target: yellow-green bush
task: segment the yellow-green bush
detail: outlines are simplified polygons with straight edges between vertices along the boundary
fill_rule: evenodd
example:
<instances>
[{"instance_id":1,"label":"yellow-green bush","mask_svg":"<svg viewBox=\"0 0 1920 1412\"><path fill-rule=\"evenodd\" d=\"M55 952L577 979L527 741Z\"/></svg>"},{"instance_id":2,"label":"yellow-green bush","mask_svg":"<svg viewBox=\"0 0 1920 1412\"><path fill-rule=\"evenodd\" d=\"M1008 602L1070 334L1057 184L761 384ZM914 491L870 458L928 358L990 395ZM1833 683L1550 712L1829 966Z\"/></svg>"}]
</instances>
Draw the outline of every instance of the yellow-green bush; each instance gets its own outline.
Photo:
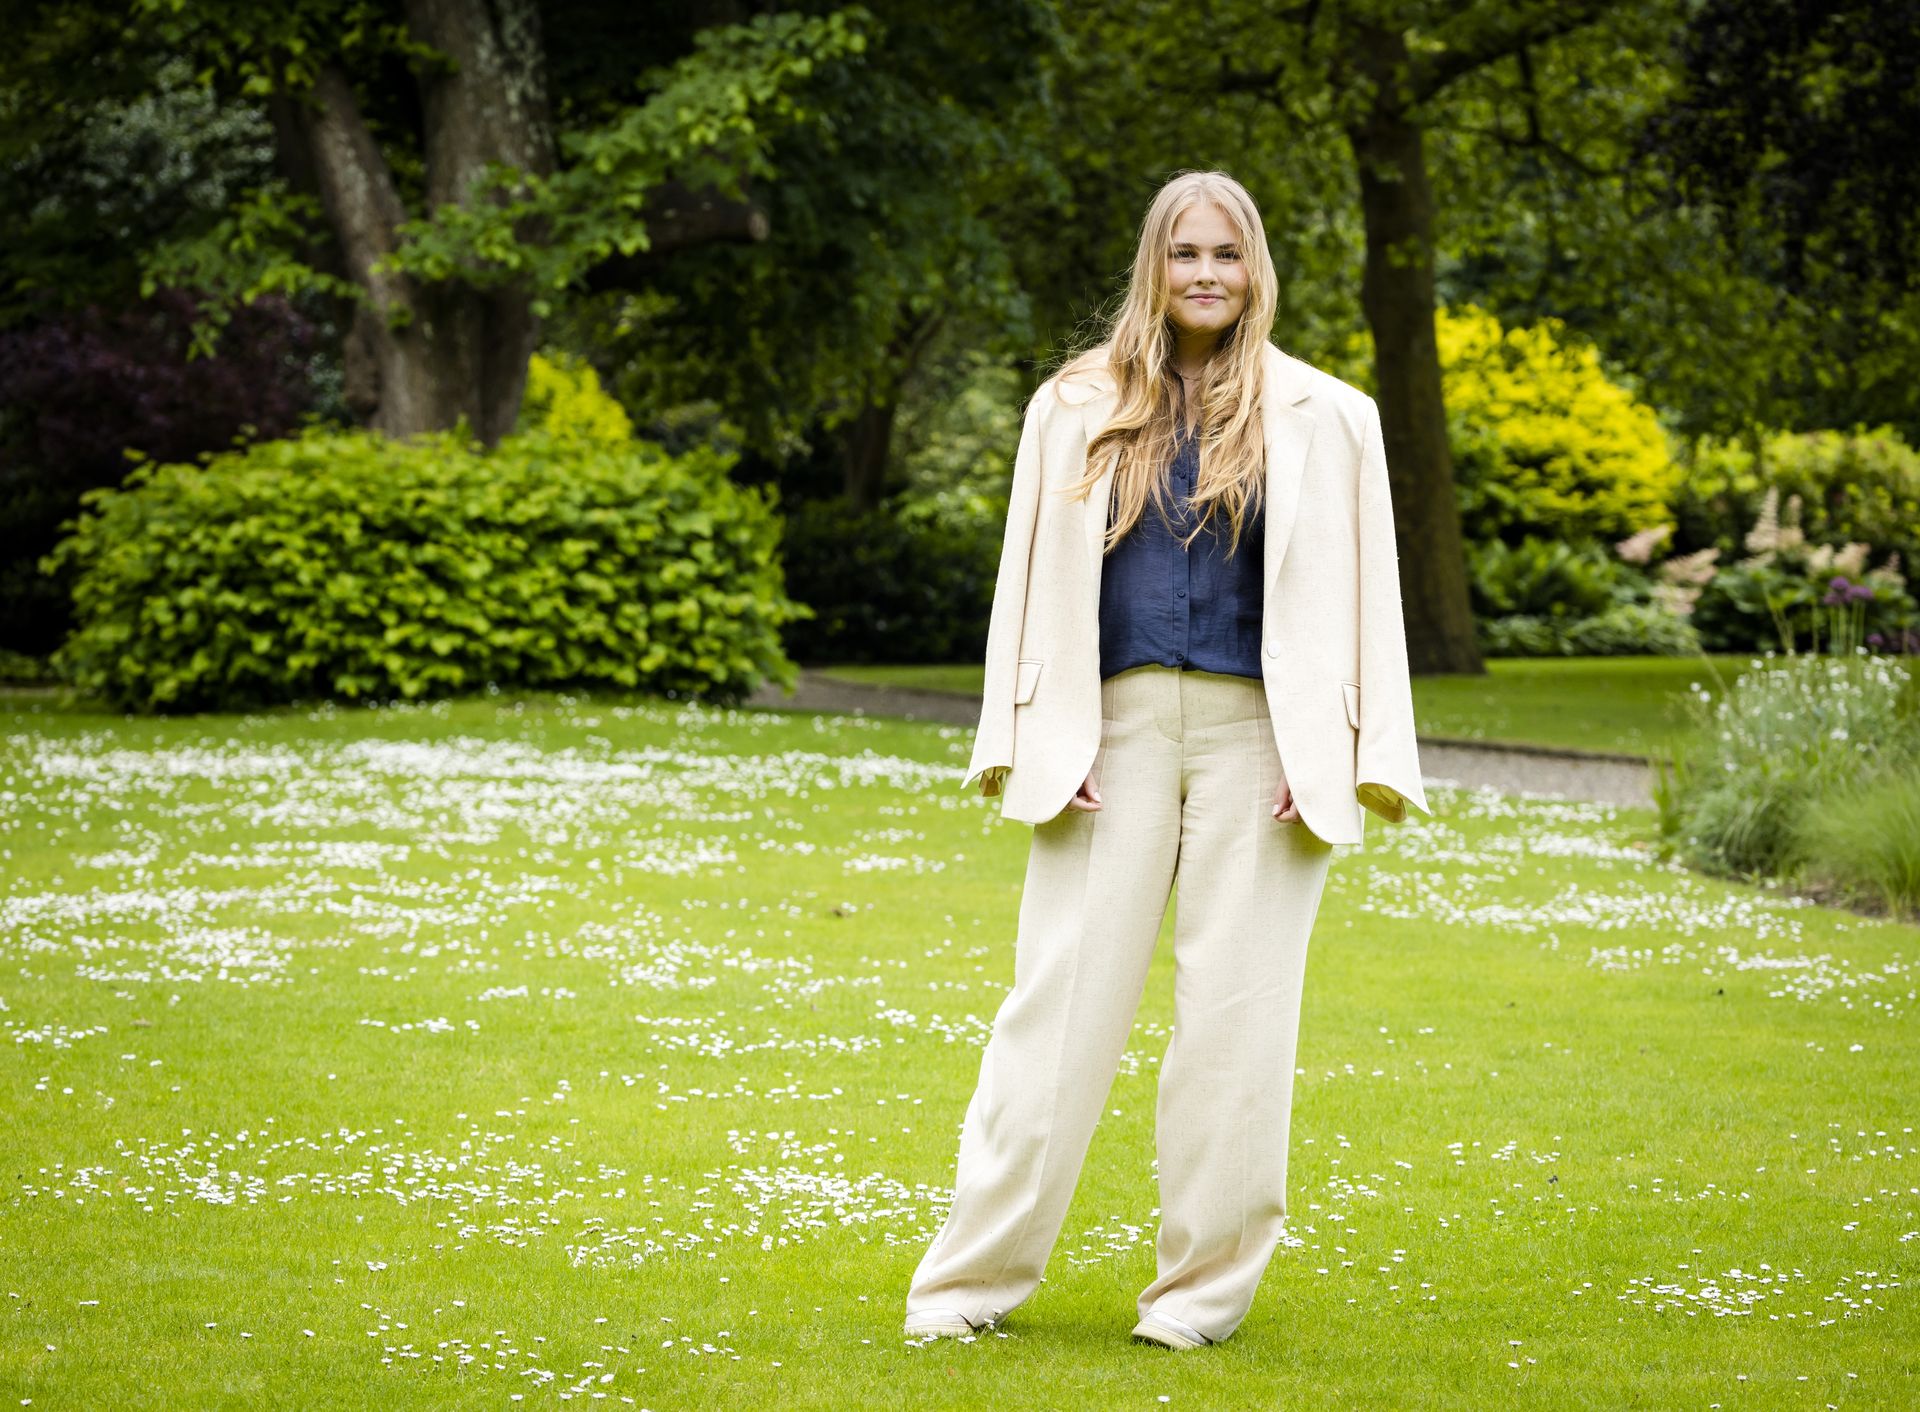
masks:
<instances>
[{"instance_id":1,"label":"yellow-green bush","mask_svg":"<svg viewBox=\"0 0 1920 1412\"><path fill-rule=\"evenodd\" d=\"M53 658L64 677L128 710L217 709L320 697L413 698L487 687L618 686L735 702L768 678L790 686L798 674L780 646L780 628L808 610L787 598L779 552L781 527L769 495L731 483L726 456L705 447L675 457L646 440L601 443L534 432L507 437L491 452L450 432L402 440L354 431L312 433L220 455L206 465L148 465L133 472L122 489L91 492L77 528L48 558L73 568L75 631Z\"/></svg>"},{"instance_id":2,"label":"yellow-green bush","mask_svg":"<svg viewBox=\"0 0 1920 1412\"><path fill-rule=\"evenodd\" d=\"M1667 436L1652 408L1607 376L1593 347L1567 340L1557 319L1526 328L1504 328L1496 318L1472 306L1437 312L1437 331L1464 532L1470 543L1500 538L1515 542L1529 534L1561 539L1618 538L1665 521L1680 475Z\"/></svg>"},{"instance_id":3,"label":"yellow-green bush","mask_svg":"<svg viewBox=\"0 0 1920 1412\"><path fill-rule=\"evenodd\" d=\"M632 440L633 423L622 405L604 390L596 371L578 356L561 353L547 355L535 354L530 360L526 387L517 426L522 431L541 431L558 438L617 444Z\"/></svg>"}]
</instances>

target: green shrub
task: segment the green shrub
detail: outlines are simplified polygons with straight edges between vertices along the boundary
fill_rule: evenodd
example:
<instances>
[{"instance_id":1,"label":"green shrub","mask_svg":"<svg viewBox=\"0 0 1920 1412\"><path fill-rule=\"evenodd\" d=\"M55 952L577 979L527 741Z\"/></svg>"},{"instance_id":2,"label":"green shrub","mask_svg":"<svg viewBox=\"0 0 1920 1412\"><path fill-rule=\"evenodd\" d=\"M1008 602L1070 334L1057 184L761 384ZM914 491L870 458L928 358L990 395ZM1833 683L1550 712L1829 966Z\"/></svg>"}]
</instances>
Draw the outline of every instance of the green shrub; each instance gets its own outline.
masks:
<instances>
[{"instance_id":1,"label":"green shrub","mask_svg":"<svg viewBox=\"0 0 1920 1412\"><path fill-rule=\"evenodd\" d=\"M1850 653L1836 656L1800 654L1765 662L1714 692L1695 686L1690 701L1696 731L1676 748L1671 767L1661 769L1655 793L1665 849L1707 870L1734 876L1786 876L1804 857L1803 819L1822 798L1841 795L1865 781L1895 776L1920 756L1920 701L1908 659Z\"/></svg>"},{"instance_id":2,"label":"green shrub","mask_svg":"<svg viewBox=\"0 0 1920 1412\"><path fill-rule=\"evenodd\" d=\"M47 560L74 569L76 630L54 657L66 679L132 710L212 709L319 697L413 698L485 687L607 684L733 702L769 678L790 685L795 670L779 649L778 629L803 611L783 593L778 520L767 498L729 483L725 458L705 450L674 459L649 442L602 443L530 433L505 439L491 453L451 433L402 441L356 431L311 434L215 456L207 465L141 466L122 489L93 492L75 530Z\"/></svg>"},{"instance_id":3,"label":"green shrub","mask_svg":"<svg viewBox=\"0 0 1920 1412\"><path fill-rule=\"evenodd\" d=\"M1796 839L1800 880L1818 884L1853 902L1874 902L1893 914L1920 914L1920 760L1908 760L1880 775L1813 801L1802 816Z\"/></svg>"},{"instance_id":4,"label":"green shrub","mask_svg":"<svg viewBox=\"0 0 1920 1412\"><path fill-rule=\"evenodd\" d=\"M1865 543L1876 565L1897 552L1900 566L1909 569L1920 559L1920 451L1904 443L1892 428L1772 433L1759 438L1758 450L1739 442L1702 438L1695 443L1673 503L1679 542L1691 546L1719 545L1728 554L1736 553L1770 489L1780 501L1797 496L1803 509L1800 524L1809 542L1830 544Z\"/></svg>"},{"instance_id":5,"label":"green shrub","mask_svg":"<svg viewBox=\"0 0 1920 1412\"><path fill-rule=\"evenodd\" d=\"M1684 614L1655 599L1656 587L1644 572L1595 543L1571 544L1528 537L1513 545L1496 540L1469 547L1470 594L1481 651L1487 656L1624 655L1687 655L1698 650L1698 637Z\"/></svg>"},{"instance_id":6,"label":"green shrub","mask_svg":"<svg viewBox=\"0 0 1920 1412\"><path fill-rule=\"evenodd\" d=\"M1564 655L1564 637L1554 623L1533 614L1514 614L1499 617L1475 619L1476 634L1482 654L1489 657L1539 657Z\"/></svg>"},{"instance_id":7,"label":"green shrub","mask_svg":"<svg viewBox=\"0 0 1920 1412\"><path fill-rule=\"evenodd\" d=\"M813 617L788 627L785 644L793 657L806 662L948 662L975 659L983 655L1004 525L984 519L976 523L907 523L891 508L860 510L841 500L807 502L789 512L786 538L790 593L811 608Z\"/></svg>"},{"instance_id":8,"label":"green shrub","mask_svg":"<svg viewBox=\"0 0 1920 1412\"><path fill-rule=\"evenodd\" d=\"M633 438L633 423L621 403L603 389L596 371L579 356L557 353L532 355L516 429L527 432L541 431L563 440L579 440L610 444L625 444Z\"/></svg>"},{"instance_id":9,"label":"green shrub","mask_svg":"<svg viewBox=\"0 0 1920 1412\"><path fill-rule=\"evenodd\" d=\"M1792 494L1782 510L1777 486L1766 491L1742 542L1751 555L1709 572L1692 608L1693 621L1707 650L1717 652L1751 650L1776 645L1788 652L1817 642L1830 616L1826 609L1837 587L1853 595L1859 630L1856 641L1891 645L1903 642L1920 619L1903 574L1892 563L1866 568L1869 545L1860 540L1841 547L1810 541L1804 530L1800 497Z\"/></svg>"},{"instance_id":10,"label":"green shrub","mask_svg":"<svg viewBox=\"0 0 1920 1412\"><path fill-rule=\"evenodd\" d=\"M0 683L38 685L58 683L59 678L47 658L0 648Z\"/></svg>"},{"instance_id":11,"label":"green shrub","mask_svg":"<svg viewBox=\"0 0 1920 1412\"><path fill-rule=\"evenodd\" d=\"M1824 588L1805 575L1777 563L1735 564L1719 570L1704 589L1694 609L1694 622L1708 651L1723 653L1787 648L1791 626L1784 632L1781 625L1799 625L1817 608Z\"/></svg>"},{"instance_id":12,"label":"green shrub","mask_svg":"<svg viewBox=\"0 0 1920 1412\"><path fill-rule=\"evenodd\" d=\"M1595 616L1575 621L1564 630L1567 654L1589 656L1633 655L1688 656L1701 651L1700 637L1688 619L1677 615L1656 603L1621 603Z\"/></svg>"},{"instance_id":13,"label":"green shrub","mask_svg":"<svg viewBox=\"0 0 1920 1412\"><path fill-rule=\"evenodd\" d=\"M1515 657L1645 655L1684 656L1700 652L1699 638L1687 620L1654 603L1619 604L1589 617L1577 618L1516 614L1475 620L1480 651L1487 657Z\"/></svg>"},{"instance_id":14,"label":"green shrub","mask_svg":"<svg viewBox=\"0 0 1920 1412\"><path fill-rule=\"evenodd\" d=\"M1528 537L1513 545L1494 540L1470 545L1468 555L1471 605L1476 614L1489 617L1523 614L1546 618L1578 619L1599 614L1618 604L1645 600L1649 591L1644 575L1594 543L1574 544Z\"/></svg>"},{"instance_id":15,"label":"green shrub","mask_svg":"<svg viewBox=\"0 0 1920 1412\"><path fill-rule=\"evenodd\" d=\"M1535 535L1568 540L1620 537L1663 521L1680 476L1665 433L1652 409L1606 375L1592 346L1565 341L1558 320L1527 328L1503 329L1497 319L1471 306L1438 312L1437 326L1458 498L1466 539L1473 543Z\"/></svg>"}]
</instances>

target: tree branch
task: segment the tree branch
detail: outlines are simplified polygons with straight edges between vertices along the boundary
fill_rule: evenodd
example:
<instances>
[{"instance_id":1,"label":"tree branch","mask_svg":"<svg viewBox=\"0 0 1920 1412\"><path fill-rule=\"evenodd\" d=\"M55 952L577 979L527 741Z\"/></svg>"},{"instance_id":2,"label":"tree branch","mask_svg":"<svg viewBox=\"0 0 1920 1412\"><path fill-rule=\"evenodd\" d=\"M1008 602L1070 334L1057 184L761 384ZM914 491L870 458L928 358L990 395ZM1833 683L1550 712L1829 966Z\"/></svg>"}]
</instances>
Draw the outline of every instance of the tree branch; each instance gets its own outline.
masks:
<instances>
[{"instance_id":1,"label":"tree branch","mask_svg":"<svg viewBox=\"0 0 1920 1412\"><path fill-rule=\"evenodd\" d=\"M1488 22L1470 40L1409 58L1409 93L1414 105L1428 100L1458 78L1525 47L1545 42L1594 22L1612 8L1612 0L1537 0L1533 3L1498 6L1499 18Z\"/></svg>"},{"instance_id":2,"label":"tree branch","mask_svg":"<svg viewBox=\"0 0 1920 1412\"><path fill-rule=\"evenodd\" d=\"M585 287L592 292L638 288L648 283L665 257L678 250L697 245L724 243L760 243L770 235L770 221L764 208L756 201L737 202L710 189L691 189L677 179L661 183L648 191L640 216L648 234L649 248L630 256L618 256L599 262L585 275Z\"/></svg>"},{"instance_id":3,"label":"tree branch","mask_svg":"<svg viewBox=\"0 0 1920 1412\"><path fill-rule=\"evenodd\" d=\"M1516 135L1497 128L1485 128L1453 123L1434 122L1427 125L1431 131L1463 135L1490 140L1510 150L1542 150L1584 176L1595 180L1617 177L1619 172L1589 163L1559 143L1547 137L1536 128L1527 135Z\"/></svg>"}]
</instances>

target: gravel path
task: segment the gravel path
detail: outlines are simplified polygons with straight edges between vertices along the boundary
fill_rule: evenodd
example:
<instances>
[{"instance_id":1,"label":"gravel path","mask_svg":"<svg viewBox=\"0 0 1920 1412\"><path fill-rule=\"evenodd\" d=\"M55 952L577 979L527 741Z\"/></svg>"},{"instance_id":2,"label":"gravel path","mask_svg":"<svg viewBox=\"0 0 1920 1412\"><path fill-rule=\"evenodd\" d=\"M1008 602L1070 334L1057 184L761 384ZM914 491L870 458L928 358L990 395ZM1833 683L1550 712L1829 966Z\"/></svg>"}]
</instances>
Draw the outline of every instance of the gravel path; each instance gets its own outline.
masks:
<instances>
[{"instance_id":1,"label":"gravel path","mask_svg":"<svg viewBox=\"0 0 1920 1412\"><path fill-rule=\"evenodd\" d=\"M1594 801L1633 807L1652 807L1651 771L1642 757L1519 745L1499 745L1422 735L1419 740L1424 776L1473 788L1490 787L1502 792ZM765 685L746 702L754 707L828 713L880 715L969 726L977 725L979 704L976 696L847 682L803 670L797 690L790 695Z\"/></svg>"}]
</instances>

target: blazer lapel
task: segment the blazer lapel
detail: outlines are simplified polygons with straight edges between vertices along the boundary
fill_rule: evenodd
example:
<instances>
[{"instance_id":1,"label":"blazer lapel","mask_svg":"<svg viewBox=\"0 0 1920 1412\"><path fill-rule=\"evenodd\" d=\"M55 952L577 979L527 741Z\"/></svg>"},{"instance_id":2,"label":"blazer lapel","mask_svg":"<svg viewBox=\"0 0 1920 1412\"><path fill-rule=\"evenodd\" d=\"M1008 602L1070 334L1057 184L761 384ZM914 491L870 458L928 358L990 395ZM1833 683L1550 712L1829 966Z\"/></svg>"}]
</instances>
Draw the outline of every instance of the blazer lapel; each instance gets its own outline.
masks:
<instances>
[{"instance_id":1,"label":"blazer lapel","mask_svg":"<svg viewBox=\"0 0 1920 1412\"><path fill-rule=\"evenodd\" d=\"M1267 602L1273 601L1275 582L1293 532L1306 457L1318 424L1311 410L1311 391L1302 364L1269 345L1268 371L1263 392L1263 433L1266 449L1264 569Z\"/></svg>"}]
</instances>

